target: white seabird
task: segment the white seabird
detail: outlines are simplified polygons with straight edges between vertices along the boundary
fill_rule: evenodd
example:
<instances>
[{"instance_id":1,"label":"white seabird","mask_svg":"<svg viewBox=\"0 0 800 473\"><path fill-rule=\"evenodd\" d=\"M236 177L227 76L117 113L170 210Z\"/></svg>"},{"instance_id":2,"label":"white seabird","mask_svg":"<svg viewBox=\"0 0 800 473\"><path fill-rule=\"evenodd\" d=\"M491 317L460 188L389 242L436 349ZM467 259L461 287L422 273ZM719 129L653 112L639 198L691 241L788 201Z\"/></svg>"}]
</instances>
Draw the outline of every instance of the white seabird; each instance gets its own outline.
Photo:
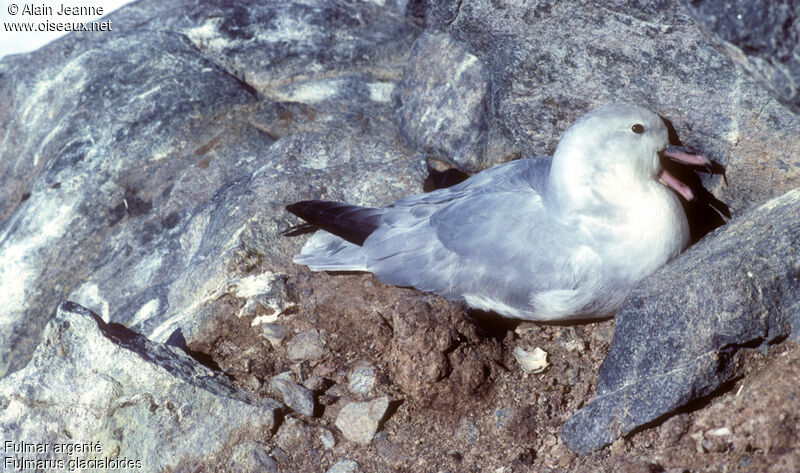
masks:
<instances>
[{"instance_id":1,"label":"white seabird","mask_svg":"<svg viewBox=\"0 0 800 473\"><path fill-rule=\"evenodd\" d=\"M287 209L320 229L308 241L293 261L316 271L369 271L385 283L419 289L508 317L540 321L613 316L633 286L678 255L689 243L689 226L676 193L692 201L692 191L661 167L659 154L685 164L710 167L710 160L669 146L667 127L658 115L642 107L630 105L608 105L585 114L564 133L551 160L547 158L522 159L489 168L452 187L408 197L380 209L319 200L290 204Z\"/></svg>"}]
</instances>

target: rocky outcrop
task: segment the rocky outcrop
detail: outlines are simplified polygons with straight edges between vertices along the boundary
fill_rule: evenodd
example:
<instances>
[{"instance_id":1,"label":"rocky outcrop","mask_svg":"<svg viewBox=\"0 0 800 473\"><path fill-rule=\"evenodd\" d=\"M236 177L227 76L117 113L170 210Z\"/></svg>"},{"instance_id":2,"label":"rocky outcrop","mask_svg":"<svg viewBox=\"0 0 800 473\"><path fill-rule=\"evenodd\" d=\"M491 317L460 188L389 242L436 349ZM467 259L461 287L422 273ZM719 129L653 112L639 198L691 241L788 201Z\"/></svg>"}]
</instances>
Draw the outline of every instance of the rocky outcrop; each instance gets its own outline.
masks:
<instances>
[{"instance_id":1,"label":"rocky outcrop","mask_svg":"<svg viewBox=\"0 0 800 473\"><path fill-rule=\"evenodd\" d=\"M237 291L226 283L228 269L267 259L273 268L286 267L298 242L277 237L288 221L281 208L290 200L323 196L366 203L382 203L418 191L424 168L397 141L390 95L401 75L418 27L390 10L377 5L342 2L246 2L233 7L211 7L183 1L179 16L158 1L139 1L114 13L120 32L98 35L72 35L30 54L5 58L0 66L3 101L0 128L6 130L0 155L0 217L4 234L0 248L0 374L23 367L60 300L72 299L103 316L163 342L179 327L188 340L198 319L187 316L189 306L213 305L223 292ZM329 181L342 185L328 191Z\"/></svg>"},{"instance_id":2,"label":"rocky outcrop","mask_svg":"<svg viewBox=\"0 0 800 473\"><path fill-rule=\"evenodd\" d=\"M725 165L731 185L725 188L720 177L705 181L708 188L729 205L736 215L800 185L800 162L795 157L800 149L795 138L798 125L792 114L751 81L745 73L718 51L680 3L671 1L614 3L542 1L530 3L478 1L431 2L425 11L428 21L441 26L453 37L467 44L467 49L484 63L489 71L491 95L491 118L524 154L548 154L553 151L561 131L593 105L615 101L645 103L671 121L682 143ZM749 22L772 21L754 13ZM782 50L794 46L791 35ZM780 13L783 7L768 7Z\"/></svg>"},{"instance_id":3,"label":"rocky outcrop","mask_svg":"<svg viewBox=\"0 0 800 473\"><path fill-rule=\"evenodd\" d=\"M239 444L267 440L278 424L285 407L276 401L253 401L231 385L222 374L203 366L177 348L152 342L120 325L104 323L97 315L73 303L61 303L55 318L48 323L40 344L26 368L2 379L0 383L0 435L17 446L5 450L4 458L12 457L17 469L35 469L24 462L52 462L42 469L83 469L160 471L175 466L182 461L212 458L226 462ZM33 451L23 444L38 446Z\"/></svg>"},{"instance_id":4,"label":"rocky outcrop","mask_svg":"<svg viewBox=\"0 0 800 473\"><path fill-rule=\"evenodd\" d=\"M599 375L597 397L565 425L563 442L584 454L740 376L743 354L797 334L797 262L789 246L798 229L791 210L800 184L800 124L796 117L795 13L789 4L744 5L719 13L717 2L407 1L302 0L211 2L139 0L112 14L115 32L73 33L32 53L0 60L0 361L3 437L50 444L83 438L102 444L102 455L142 458L160 438L166 446L152 467L275 471L282 465L300 471L458 470L464 459L492 472L511 463L541 470L596 470L605 458L571 456L557 436L562 420L587 402L596 366L609 346L611 322L571 329L540 325L512 332L498 321L474 323L456 305L376 283L369 277L312 275L290 262L304 240L280 237L295 222L282 208L295 200L325 198L378 206L421 190L427 164L448 163L470 172L519 157L552 153L560 133L587 109L611 101L638 102L660 112L674 126L673 138L726 166L728 177L701 175L705 188L731 208L731 221L638 288L617 317L617 332ZM512 352L518 346L547 351L549 367L544 373L519 374ZM355 408L378 399L380 406L361 417ZM214 407L221 413L206 419L195 411ZM358 429L340 419L367 418ZM761 78L768 91L750 80L748 73ZM52 420L61 430L39 429ZM282 411L293 411L279 427ZM741 29L737 14L748 13Z\"/></svg>"},{"instance_id":5,"label":"rocky outcrop","mask_svg":"<svg viewBox=\"0 0 800 473\"><path fill-rule=\"evenodd\" d=\"M800 5L788 0L768 2L701 0L680 0L683 5L728 57L754 78L785 106L795 113L800 113L800 26L797 21L800 16Z\"/></svg>"},{"instance_id":6,"label":"rocky outcrop","mask_svg":"<svg viewBox=\"0 0 800 473\"><path fill-rule=\"evenodd\" d=\"M394 94L398 125L403 135L413 148L423 151L431 157L449 161L452 166L469 171L478 171L485 167L487 161L499 162L504 156L493 149L488 151L489 133L487 98L489 91L488 70L480 60L469 52L463 43L453 40L448 34L427 32L420 36L414 45L402 78Z\"/></svg>"}]
</instances>

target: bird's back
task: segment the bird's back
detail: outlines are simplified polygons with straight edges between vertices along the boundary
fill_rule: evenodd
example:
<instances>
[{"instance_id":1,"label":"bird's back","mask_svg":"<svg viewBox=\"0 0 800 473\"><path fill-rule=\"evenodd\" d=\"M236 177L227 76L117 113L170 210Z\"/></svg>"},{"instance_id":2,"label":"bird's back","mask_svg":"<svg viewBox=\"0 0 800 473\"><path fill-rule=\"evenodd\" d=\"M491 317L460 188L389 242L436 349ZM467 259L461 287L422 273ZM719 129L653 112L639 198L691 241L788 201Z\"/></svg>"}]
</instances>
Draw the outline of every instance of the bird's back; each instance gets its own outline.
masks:
<instances>
[{"instance_id":1,"label":"bird's back","mask_svg":"<svg viewBox=\"0 0 800 473\"><path fill-rule=\"evenodd\" d=\"M380 227L364 242L363 250L366 255L366 269L386 283L413 287L452 299L465 301L471 306L513 317L534 318L534 309L531 305L532 297L537 293L574 287L583 277L570 269L570 257L578 243L573 234L560 221L549 214L542 195L550 165L550 158L536 158L517 161L489 169L454 187L401 200L386 208Z\"/></svg>"}]
</instances>

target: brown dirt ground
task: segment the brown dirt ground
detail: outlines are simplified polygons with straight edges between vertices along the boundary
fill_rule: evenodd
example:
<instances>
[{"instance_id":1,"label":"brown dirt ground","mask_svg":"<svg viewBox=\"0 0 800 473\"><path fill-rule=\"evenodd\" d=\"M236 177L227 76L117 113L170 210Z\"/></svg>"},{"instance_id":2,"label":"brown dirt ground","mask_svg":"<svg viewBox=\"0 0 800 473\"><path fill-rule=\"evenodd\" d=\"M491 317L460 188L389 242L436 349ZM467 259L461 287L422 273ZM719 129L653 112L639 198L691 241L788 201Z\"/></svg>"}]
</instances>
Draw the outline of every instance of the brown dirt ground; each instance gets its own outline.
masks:
<instances>
[{"instance_id":1,"label":"brown dirt ground","mask_svg":"<svg viewBox=\"0 0 800 473\"><path fill-rule=\"evenodd\" d=\"M571 453L559 439L562 422L594 396L596 373L611 344L614 320L578 325L512 324L485 315L465 313L460 305L412 290L386 286L367 274L317 274L300 267L287 270L288 298L298 305L280 316L279 323L290 329L288 339L298 332L317 328L326 342L326 353L322 360L297 362L289 360L284 343L275 348L261 336L259 327L251 327L252 316L239 318L235 315L245 300L226 300L231 311L221 314L189 348L208 357L239 386L257 398L279 398L268 387L271 376L290 369L302 380L315 375L328 379L328 390L319 394L320 415L311 418L292 413L287 416L301 421L300 439L277 450L276 436L266 432L257 439L277 461L280 472L322 472L343 457L358 462L361 472L673 472L800 472L799 426L800 421L800 347L788 341L766 353L747 353L745 374L720 392L584 458ZM394 403L371 444L364 446L348 441L334 425L337 413L347 401L364 400L347 391L347 374L362 360L378 368L378 385L369 398L388 393ZM545 349L551 366L542 374L524 374L511 354L516 346ZM214 458L202 465L177 469L181 471L224 471L225 458ZM333 432L337 444L327 450L319 440L320 427Z\"/></svg>"}]
</instances>

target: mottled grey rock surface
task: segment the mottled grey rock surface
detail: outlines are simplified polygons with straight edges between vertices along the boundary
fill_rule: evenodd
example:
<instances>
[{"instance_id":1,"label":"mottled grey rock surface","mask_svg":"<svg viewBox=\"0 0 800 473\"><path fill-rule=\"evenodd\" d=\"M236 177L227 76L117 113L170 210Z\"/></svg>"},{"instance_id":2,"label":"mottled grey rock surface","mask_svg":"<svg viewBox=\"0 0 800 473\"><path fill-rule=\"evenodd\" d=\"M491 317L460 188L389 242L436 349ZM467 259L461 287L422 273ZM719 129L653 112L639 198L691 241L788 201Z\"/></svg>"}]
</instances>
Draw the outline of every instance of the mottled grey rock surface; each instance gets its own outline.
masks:
<instances>
[{"instance_id":1,"label":"mottled grey rock surface","mask_svg":"<svg viewBox=\"0 0 800 473\"><path fill-rule=\"evenodd\" d=\"M730 58L755 78L782 103L795 113L800 113L800 24L797 20L800 16L800 4L792 0L784 0L756 2L745 0L680 0L689 12L708 32L715 41Z\"/></svg>"},{"instance_id":2,"label":"mottled grey rock surface","mask_svg":"<svg viewBox=\"0 0 800 473\"><path fill-rule=\"evenodd\" d=\"M182 460L216 458L243 440L241 430L266 438L278 424L283 405L275 401L254 402L227 382L224 376L205 367L176 348L151 342L144 337L119 325L104 323L99 317L80 306L67 302L59 307L57 316L48 324L40 344L27 367L0 380L0 435L4 439L42 445L99 443L100 449L88 454L18 454L29 459L109 459L139 461L141 471L156 471L175 466Z\"/></svg>"},{"instance_id":3,"label":"mottled grey rock surface","mask_svg":"<svg viewBox=\"0 0 800 473\"><path fill-rule=\"evenodd\" d=\"M563 429L562 439L573 450L584 453L608 444L637 427L660 417L695 399L708 394L741 373L740 350L747 348L765 348L789 337L800 338L800 254L796 245L800 237L800 189L770 201L715 232L637 288L617 314L614 340L598 374L597 398L569 419Z\"/></svg>"},{"instance_id":4,"label":"mottled grey rock surface","mask_svg":"<svg viewBox=\"0 0 800 473\"><path fill-rule=\"evenodd\" d=\"M4 130L0 156L0 287L0 374L23 368L60 301L70 298L94 310L107 321L119 322L163 342L178 329L188 341L199 324L219 311L216 301L227 292L252 298L268 291L269 280L247 295L226 283L231 268L245 272L260 261L284 268L301 241L278 238L279 230L288 226L282 205L301 198L328 197L370 204L387 203L418 190L424 168L399 141L390 99L419 28L387 6L339 1L203 3L143 0L122 8L111 16L119 31L100 34L72 34L30 54L6 57L0 63L0 129Z\"/></svg>"},{"instance_id":5,"label":"mottled grey rock surface","mask_svg":"<svg viewBox=\"0 0 800 473\"><path fill-rule=\"evenodd\" d=\"M70 34L37 51L0 60L0 372L5 400L0 417L52 441L40 427L47 418L62 419L78 435L93 435L113 452L147 454L155 422L178 433L157 464L172 465L184 458L199 471L293 468L319 472L343 458L354 459L362 470L454 471L471 461L487 472L522 463L538 470L603 470L575 459L555 437L564 417L586 401L596 367L607 348L611 322L562 331L588 332L584 338L564 336L560 327L539 327L527 342L544 343L555 362L542 376L518 378L505 356L520 334L479 331L454 304L381 286L368 277L312 275L290 263L303 241L278 236L295 221L282 207L298 199L324 198L377 206L420 191L427 157L473 170L523 155L552 153L559 135L577 116L606 101L636 101L665 115L684 143L727 166L728 187L719 176L703 176L704 185L732 208L733 227L701 242L687 256L646 283L620 314L618 332L601 375L598 399L566 425L564 440L584 452L705 392L738 373L739 347L755 347L797 331L795 286L787 286L794 256L784 254L785 238L796 237L794 220L763 222L784 206L757 206L800 185L800 122L790 111L796 103L796 7L783 1L760 5L730 2L732 10L717 15L718 2L664 0L645 2L458 0L297 0L214 2L139 0L112 14L115 32ZM363 416L365 428L349 435L369 442L369 448L319 433L336 425L337 407L367 393L372 378L357 376L356 393L348 392L348 374L364 359L380 373L369 397L385 392L404 404L391 433L371 440L376 416ZM30 356L62 349L44 328L67 298L149 338L130 336L145 352L110 342L104 333L130 333L92 320L84 335L65 328L64 336L85 337L84 357L64 357L45 367ZM290 368L319 396L321 415L288 421L276 441L268 418L249 423L255 400L285 394L269 392L269 379ZM140 363L141 372L162 383L155 387L127 372L130 354L158 352L158 357ZM200 396L181 413L191 427L167 416L169 396ZM704 319L687 344L676 323L688 323L687 297ZM771 85L768 93L715 48L695 19L748 71ZM96 422L74 410L119 401L124 406ZM212 402L244 407L240 417L198 415ZM104 428L131 412L141 420L104 437ZM213 375L174 347L180 347L226 374ZM219 452L210 462L190 458L200 445ZM199 372L161 371L176 360ZM668 366L693 367L660 379L658 370ZM767 13L748 16L738 30L737 8ZM207 391L210 381L229 377L222 391ZM247 424L228 440L221 438L244 418ZM115 370L128 373L132 380L111 383ZM78 401L62 397L81 389L90 394ZM681 287L681 296L645 288ZM644 326L642 311L659 312ZM98 361L112 351L119 364ZM707 254L702 271L693 259ZM48 403L25 404L48 395ZM751 259L734 260L745 249Z\"/></svg>"},{"instance_id":6,"label":"mottled grey rock surface","mask_svg":"<svg viewBox=\"0 0 800 473\"><path fill-rule=\"evenodd\" d=\"M800 185L800 144L795 138L800 132L799 122L726 57L719 53L677 0L596 2L543 0L535 2L457 0L430 3L424 11L427 21L443 28L483 62L489 70L491 94L491 119L523 154L551 154L562 131L589 108L612 101L636 102L649 106L671 121L682 143L726 165L730 186L725 187L720 177L705 180L707 188L728 204L735 215Z\"/></svg>"},{"instance_id":7,"label":"mottled grey rock surface","mask_svg":"<svg viewBox=\"0 0 800 473\"><path fill-rule=\"evenodd\" d=\"M488 71L481 61L467 51L465 46L444 33L425 33L418 38L414 45L402 78L393 96L397 112L399 128L412 147L435 157L447 160L457 167L470 171L477 171L486 167L483 157L487 147L489 132L488 114L489 86Z\"/></svg>"}]
</instances>

